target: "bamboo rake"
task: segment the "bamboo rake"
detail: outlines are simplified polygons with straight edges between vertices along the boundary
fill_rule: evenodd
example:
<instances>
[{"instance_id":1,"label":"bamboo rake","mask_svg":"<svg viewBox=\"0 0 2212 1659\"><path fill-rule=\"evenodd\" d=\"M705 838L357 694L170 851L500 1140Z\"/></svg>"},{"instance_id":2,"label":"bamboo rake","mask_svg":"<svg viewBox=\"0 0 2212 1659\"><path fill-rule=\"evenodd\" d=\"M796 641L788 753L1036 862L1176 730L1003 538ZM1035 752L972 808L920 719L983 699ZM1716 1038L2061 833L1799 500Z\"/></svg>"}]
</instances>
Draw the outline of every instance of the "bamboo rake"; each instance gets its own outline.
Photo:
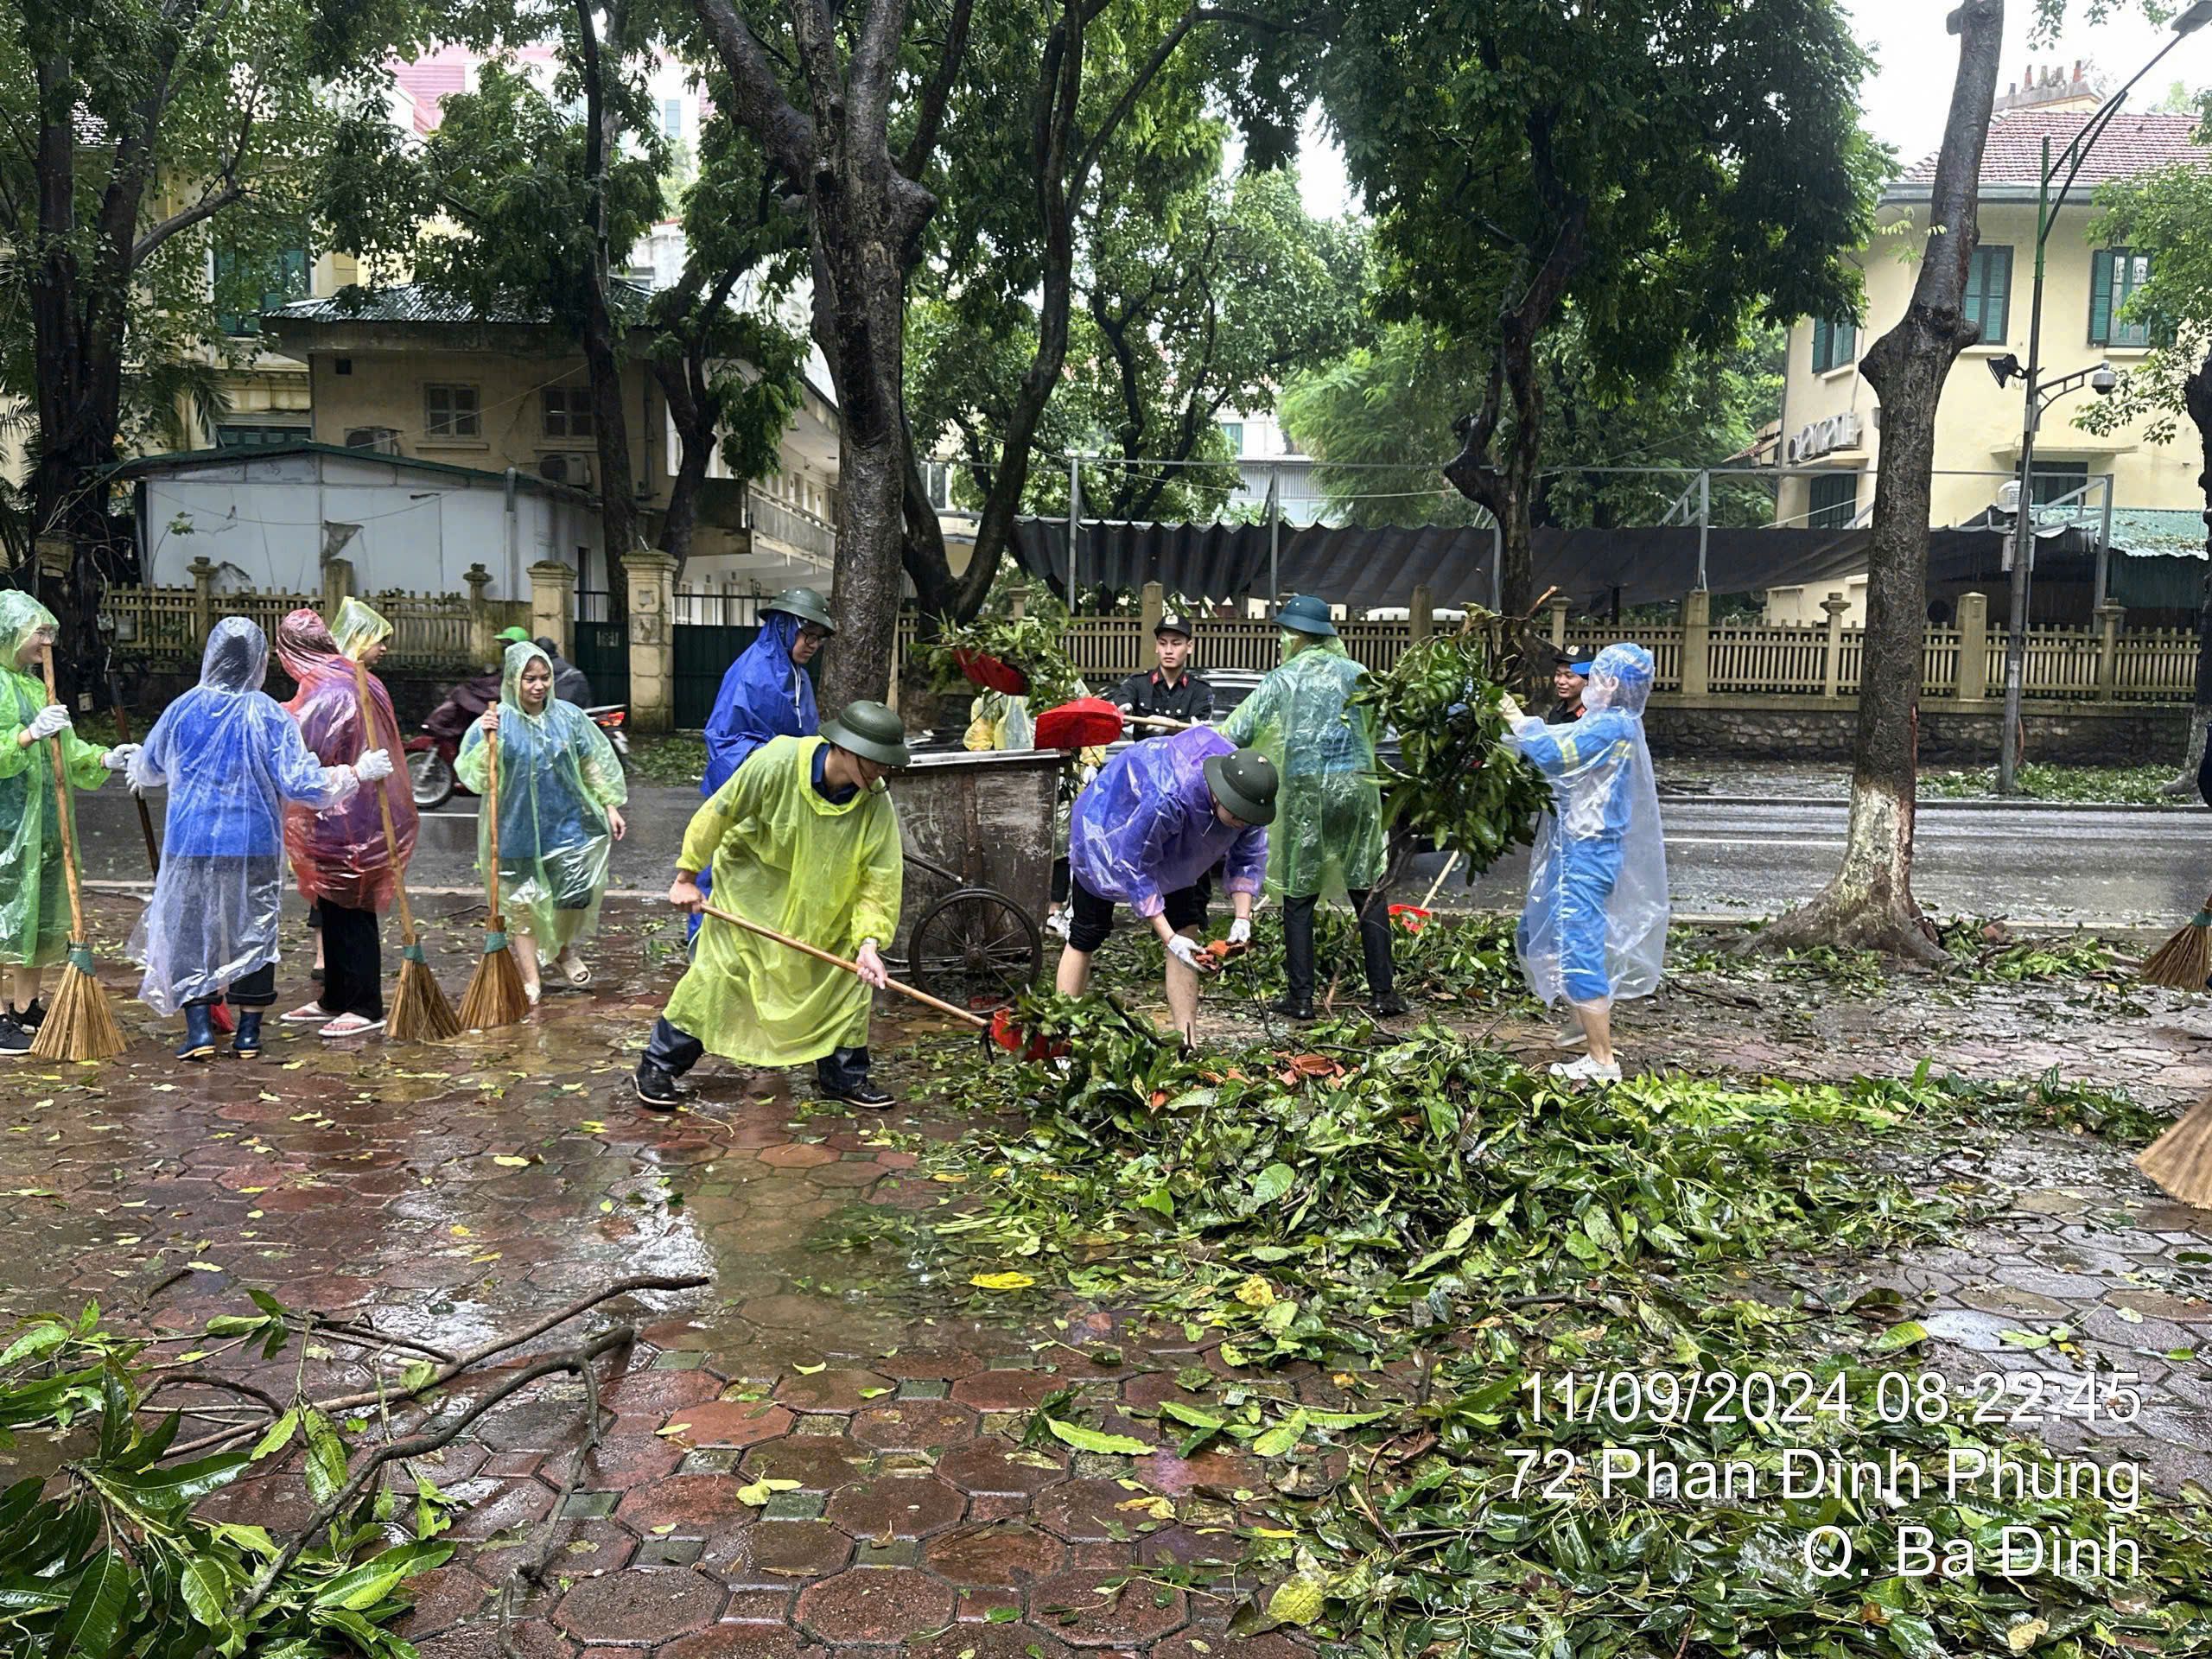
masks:
<instances>
[{"instance_id":1,"label":"bamboo rake","mask_svg":"<svg viewBox=\"0 0 2212 1659\"><path fill-rule=\"evenodd\" d=\"M402 957L398 979L387 1027L393 1039L403 1041L438 1041L458 1035L462 1027L459 1018L429 967L411 910L389 799L389 778L375 785L387 860L393 874L396 905L401 925ZM355 661L353 666L364 733L363 753L383 742L364 664ZM385 753L396 761L404 751L395 729Z\"/></svg>"},{"instance_id":2,"label":"bamboo rake","mask_svg":"<svg viewBox=\"0 0 2212 1659\"><path fill-rule=\"evenodd\" d=\"M459 1016L462 1028L477 1032L519 1021L528 1011L529 1004L507 938L505 918L500 910L499 817L499 733L486 738L487 785L482 810L488 814L488 882L489 913L484 954L466 989Z\"/></svg>"},{"instance_id":3,"label":"bamboo rake","mask_svg":"<svg viewBox=\"0 0 2212 1659\"><path fill-rule=\"evenodd\" d=\"M95 976L84 916L66 756L59 734L48 738L71 919L71 935L67 957L53 1002L29 1051L37 1059L99 1061L122 1052L126 1043ZM49 702L59 702L50 645L42 653L43 673Z\"/></svg>"}]
</instances>

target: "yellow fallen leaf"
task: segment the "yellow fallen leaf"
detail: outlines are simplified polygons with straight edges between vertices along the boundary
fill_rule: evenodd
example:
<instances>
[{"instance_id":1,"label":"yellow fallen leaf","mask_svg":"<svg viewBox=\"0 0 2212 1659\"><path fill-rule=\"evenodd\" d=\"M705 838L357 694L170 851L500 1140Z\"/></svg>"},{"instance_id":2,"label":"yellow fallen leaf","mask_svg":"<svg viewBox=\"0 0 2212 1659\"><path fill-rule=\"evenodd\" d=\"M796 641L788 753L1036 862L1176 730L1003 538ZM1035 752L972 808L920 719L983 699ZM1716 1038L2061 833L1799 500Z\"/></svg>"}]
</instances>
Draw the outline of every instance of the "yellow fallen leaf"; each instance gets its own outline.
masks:
<instances>
[{"instance_id":1,"label":"yellow fallen leaf","mask_svg":"<svg viewBox=\"0 0 2212 1659\"><path fill-rule=\"evenodd\" d=\"M226 1270L218 1264L203 1260L195 1260L187 1264L191 1269L218 1274Z\"/></svg>"},{"instance_id":2,"label":"yellow fallen leaf","mask_svg":"<svg viewBox=\"0 0 2212 1659\"><path fill-rule=\"evenodd\" d=\"M993 1292L1009 1291L1033 1287L1036 1281L1032 1275L1019 1270L988 1274L980 1274L971 1276L969 1282L974 1286Z\"/></svg>"},{"instance_id":3,"label":"yellow fallen leaf","mask_svg":"<svg viewBox=\"0 0 2212 1659\"><path fill-rule=\"evenodd\" d=\"M1257 1274L1251 1274L1240 1283L1234 1294L1236 1300L1249 1306L1262 1308L1273 1306L1276 1300L1274 1293L1267 1281Z\"/></svg>"},{"instance_id":4,"label":"yellow fallen leaf","mask_svg":"<svg viewBox=\"0 0 2212 1659\"><path fill-rule=\"evenodd\" d=\"M473 1236L473 1230L463 1224L455 1224L450 1227L450 1231L453 1236L465 1237Z\"/></svg>"},{"instance_id":5,"label":"yellow fallen leaf","mask_svg":"<svg viewBox=\"0 0 2212 1659\"><path fill-rule=\"evenodd\" d=\"M796 1479L765 1478L748 1485L741 1487L735 1495L740 1501L753 1508L765 1507L773 1494L779 1491L796 1490L802 1484Z\"/></svg>"},{"instance_id":6,"label":"yellow fallen leaf","mask_svg":"<svg viewBox=\"0 0 2212 1659\"><path fill-rule=\"evenodd\" d=\"M827 1369L827 1362L823 1362L810 1365L800 1363L794 1366L795 1370L800 1375L810 1376L820 1373Z\"/></svg>"},{"instance_id":7,"label":"yellow fallen leaf","mask_svg":"<svg viewBox=\"0 0 2212 1659\"><path fill-rule=\"evenodd\" d=\"M530 1160L525 1158L511 1155L495 1155L493 1160L497 1166L504 1167L524 1167L528 1166Z\"/></svg>"}]
</instances>

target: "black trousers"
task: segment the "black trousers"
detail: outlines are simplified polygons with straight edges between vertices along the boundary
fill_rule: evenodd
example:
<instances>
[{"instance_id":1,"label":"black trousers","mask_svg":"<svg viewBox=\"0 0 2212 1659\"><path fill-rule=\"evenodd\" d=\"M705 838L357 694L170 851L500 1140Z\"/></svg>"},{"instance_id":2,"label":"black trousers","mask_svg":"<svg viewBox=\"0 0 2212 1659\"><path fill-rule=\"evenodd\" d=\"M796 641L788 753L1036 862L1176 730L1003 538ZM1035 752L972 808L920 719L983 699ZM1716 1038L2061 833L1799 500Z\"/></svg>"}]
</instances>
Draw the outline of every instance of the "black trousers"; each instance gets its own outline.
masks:
<instances>
[{"instance_id":1,"label":"black trousers","mask_svg":"<svg viewBox=\"0 0 2212 1659\"><path fill-rule=\"evenodd\" d=\"M334 1016L353 1013L372 1021L385 1018L378 919L374 910L356 910L337 906L325 898L320 903L325 960L324 982L318 1002Z\"/></svg>"},{"instance_id":2,"label":"black trousers","mask_svg":"<svg viewBox=\"0 0 2212 1659\"><path fill-rule=\"evenodd\" d=\"M643 1057L644 1063L677 1077L684 1076L705 1054L703 1043L662 1017L657 1020ZM870 1058L868 1047L839 1047L816 1062L817 1084L826 1091L840 1093L859 1089L868 1082Z\"/></svg>"},{"instance_id":3,"label":"black trousers","mask_svg":"<svg viewBox=\"0 0 2212 1659\"><path fill-rule=\"evenodd\" d=\"M1360 944L1366 982L1370 998L1382 998L1393 993L1394 979L1388 903L1371 890L1357 890L1348 895L1359 920ZM1293 1001L1312 1001L1315 981L1315 948L1314 921L1318 896L1285 898L1283 901L1286 972L1289 995Z\"/></svg>"},{"instance_id":4,"label":"black trousers","mask_svg":"<svg viewBox=\"0 0 2212 1659\"><path fill-rule=\"evenodd\" d=\"M187 1007L209 1005L226 1001L234 1007L243 1012L261 1012L274 1005L276 998L275 962L270 962L246 976L231 983L221 994L193 1000Z\"/></svg>"}]
</instances>

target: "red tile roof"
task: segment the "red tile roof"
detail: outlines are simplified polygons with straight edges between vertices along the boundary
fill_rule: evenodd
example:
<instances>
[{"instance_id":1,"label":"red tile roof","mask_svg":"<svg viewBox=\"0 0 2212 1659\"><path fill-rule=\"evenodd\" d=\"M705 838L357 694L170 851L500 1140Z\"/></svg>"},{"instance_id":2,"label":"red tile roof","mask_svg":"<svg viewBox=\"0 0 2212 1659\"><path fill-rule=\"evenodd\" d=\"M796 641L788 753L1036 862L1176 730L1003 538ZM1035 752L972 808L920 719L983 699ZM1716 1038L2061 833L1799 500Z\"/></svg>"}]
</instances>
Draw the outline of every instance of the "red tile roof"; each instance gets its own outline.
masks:
<instances>
[{"instance_id":1,"label":"red tile roof","mask_svg":"<svg viewBox=\"0 0 2212 1659\"><path fill-rule=\"evenodd\" d=\"M433 130L439 125L442 98L466 89L469 66L467 60L428 58L413 62L396 61L392 66L395 80L414 100L413 124L419 134Z\"/></svg>"},{"instance_id":2,"label":"red tile roof","mask_svg":"<svg viewBox=\"0 0 2212 1659\"><path fill-rule=\"evenodd\" d=\"M2116 117L2089 153L2077 181L2077 189L2158 171L2183 161L2212 166L2212 150L2193 141L2198 124L2196 116L2124 112ZM2041 177L2043 140L2049 137L2054 157L2083 129L2090 111L2024 110L1999 114L1992 122L1980 176L1982 187L2036 186ZM1933 183L1938 156L1932 154L1902 175L1899 186L1924 188Z\"/></svg>"}]
</instances>

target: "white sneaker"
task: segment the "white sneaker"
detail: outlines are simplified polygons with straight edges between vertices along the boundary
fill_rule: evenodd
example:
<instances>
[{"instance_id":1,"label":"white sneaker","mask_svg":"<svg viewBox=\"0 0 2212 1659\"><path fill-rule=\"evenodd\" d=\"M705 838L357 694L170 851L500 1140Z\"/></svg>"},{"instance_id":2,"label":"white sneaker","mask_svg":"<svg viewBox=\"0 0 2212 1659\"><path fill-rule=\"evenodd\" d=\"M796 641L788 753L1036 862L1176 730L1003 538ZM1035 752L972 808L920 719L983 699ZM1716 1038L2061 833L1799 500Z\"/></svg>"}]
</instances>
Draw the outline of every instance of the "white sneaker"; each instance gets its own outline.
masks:
<instances>
[{"instance_id":1,"label":"white sneaker","mask_svg":"<svg viewBox=\"0 0 2212 1659\"><path fill-rule=\"evenodd\" d=\"M1618 1064L1603 1065L1586 1054L1573 1061L1554 1064L1548 1068L1550 1075L1565 1080L1581 1082L1619 1083L1624 1075Z\"/></svg>"}]
</instances>

